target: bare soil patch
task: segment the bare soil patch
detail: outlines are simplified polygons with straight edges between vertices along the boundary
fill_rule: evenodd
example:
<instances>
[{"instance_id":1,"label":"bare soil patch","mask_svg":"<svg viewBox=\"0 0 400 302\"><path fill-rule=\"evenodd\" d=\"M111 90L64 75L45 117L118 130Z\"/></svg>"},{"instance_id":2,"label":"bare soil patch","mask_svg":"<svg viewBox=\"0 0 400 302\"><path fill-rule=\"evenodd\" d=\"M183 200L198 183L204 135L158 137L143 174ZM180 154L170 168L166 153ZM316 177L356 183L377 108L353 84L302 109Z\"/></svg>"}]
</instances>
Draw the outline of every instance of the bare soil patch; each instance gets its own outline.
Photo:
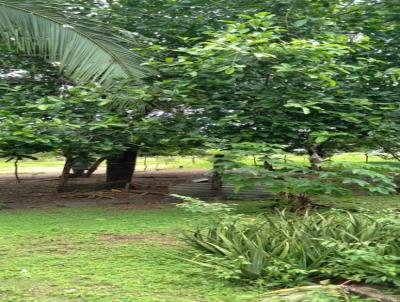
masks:
<instances>
[{"instance_id":1,"label":"bare soil patch","mask_svg":"<svg viewBox=\"0 0 400 302\"><path fill-rule=\"evenodd\" d=\"M102 233L98 234L98 238L103 241L111 243L128 242L133 242L142 241L148 243L160 245L168 247L177 247L182 246L182 243L178 241L173 237L160 234L153 233L147 232L149 233L140 233L123 235L123 234Z\"/></svg>"},{"instance_id":2,"label":"bare soil patch","mask_svg":"<svg viewBox=\"0 0 400 302\"><path fill-rule=\"evenodd\" d=\"M203 177L205 170L191 170L176 169L169 170L137 172L132 179L132 188L129 192L122 189L112 189L92 190L90 189L93 185L105 183L105 175L100 173L92 175L90 178L72 178L68 181L72 186L83 187L88 186L88 191L79 190L61 193L57 193L57 189L59 174L51 170L45 173L40 173L24 174L21 178L21 184L17 182L12 174L0 174L0 201L7 208L12 209L59 207L67 207L95 205L102 206L114 206L123 209L131 210L150 209L156 209L171 204L171 199L168 194L168 190L169 186L181 183L190 182L194 179Z\"/></svg>"}]
</instances>

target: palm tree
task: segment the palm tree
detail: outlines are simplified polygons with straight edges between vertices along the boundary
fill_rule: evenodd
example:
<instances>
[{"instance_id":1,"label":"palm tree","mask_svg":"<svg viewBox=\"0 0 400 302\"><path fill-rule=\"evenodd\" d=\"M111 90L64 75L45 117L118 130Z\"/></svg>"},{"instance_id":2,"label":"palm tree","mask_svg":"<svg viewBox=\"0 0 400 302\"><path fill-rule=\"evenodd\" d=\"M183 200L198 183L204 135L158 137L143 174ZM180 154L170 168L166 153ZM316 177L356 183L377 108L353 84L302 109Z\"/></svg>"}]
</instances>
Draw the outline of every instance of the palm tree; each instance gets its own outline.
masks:
<instances>
[{"instance_id":1,"label":"palm tree","mask_svg":"<svg viewBox=\"0 0 400 302\"><path fill-rule=\"evenodd\" d=\"M143 59L138 54L129 50L128 45L132 45L132 39L121 36L121 32L112 27L78 14L67 12L65 5L58 3L36 0L30 1L0 0L0 37L8 46L29 55L41 57L59 66L60 70L68 79L77 84L85 84L93 80L106 87L111 85L117 79L133 79L137 81L150 75L152 71L142 65Z\"/></svg>"}]
</instances>

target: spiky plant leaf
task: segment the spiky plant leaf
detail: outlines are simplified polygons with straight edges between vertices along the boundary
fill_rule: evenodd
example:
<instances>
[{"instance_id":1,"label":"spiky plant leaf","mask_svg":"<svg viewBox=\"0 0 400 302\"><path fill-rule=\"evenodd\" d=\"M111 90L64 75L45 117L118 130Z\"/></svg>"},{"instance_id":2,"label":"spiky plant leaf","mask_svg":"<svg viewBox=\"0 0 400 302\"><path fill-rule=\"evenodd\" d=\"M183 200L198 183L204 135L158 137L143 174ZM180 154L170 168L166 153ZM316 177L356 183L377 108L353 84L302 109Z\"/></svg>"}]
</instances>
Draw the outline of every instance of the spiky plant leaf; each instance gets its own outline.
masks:
<instances>
[{"instance_id":1,"label":"spiky plant leaf","mask_svg":"<svg viewBox=\"0 0 400 302\"><path fill-rule=\"evenodd\" d=\"M75 13L66 11L66 5L46 2L40 0L30 1L0 0L0 36L9 46L29 55L41 57L58 65L65 76L77 84L85 84L91 81L95 81L105 86L109 86L117 79L133 79L137 81L153 73L148 69L142 66L143 59L132 51L127 48L128 43L132 42L123 37L116 29Z\"/></svg>"}]
</instances>

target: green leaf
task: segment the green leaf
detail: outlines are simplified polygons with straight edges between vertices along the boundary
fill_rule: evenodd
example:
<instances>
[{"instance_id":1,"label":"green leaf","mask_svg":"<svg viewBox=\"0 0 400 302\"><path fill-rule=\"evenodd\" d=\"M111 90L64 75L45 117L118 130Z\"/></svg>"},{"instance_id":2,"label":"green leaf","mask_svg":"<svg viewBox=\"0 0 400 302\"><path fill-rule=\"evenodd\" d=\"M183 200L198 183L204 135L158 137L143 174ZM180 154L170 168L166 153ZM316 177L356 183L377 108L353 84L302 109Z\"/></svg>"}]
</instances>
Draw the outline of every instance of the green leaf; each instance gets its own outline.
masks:
<instances>
[{"instance_id":1,"label":"green leaf","mask_svg":"<svg viewBox=\"0 0 400 302\"><path fill-rule=\"evenodd\" d=\"M225 73L229 75L233 74L235 72L235 68L234 67L230 67L226 69L225 68Z\"/></svg>"},{"instance_id":2,"label":"green leaf","mask_svg":"<svg viewBox=\"0 0 400 302\"><path fill-rule=\"evenodd\" d=\"M306 115L310 114L310 109L307 107L302 107L303 113Z\"/></svg>"},{"instance_id":3,"label":"green leaf","mask_svg":"<svg viewBox=\"0 0 400 302\"><path fill-rule=\"evenodd\" d=\"M304 20L299 20L293 23L294 26L299 27L303 26L304 25L308 22L306 19L302 19Z\"/></svg>"},{"instance_id":4,"label":"green leaf","mask_svg":"<svg viewBox=\"0 0 400 302\"><path fill-rule=\"evenodd\" d=\"M68 77L76 83L81 84L86 84L92 81L98 82L105 86L111 85L115 80L131 78L138 80L154 73L142 65L143 59L137 54L123 46L127 39L106 33L112 29L103 26L100 22L79 19L78 15L71 14L67 16L62 14L63 7L56 4L49 6L48 2L42 1L29 2L8 0L0 0L0 37L11 46L31 56L39 56L59 65L59 69Z\"/></svg>"}]
</instances>

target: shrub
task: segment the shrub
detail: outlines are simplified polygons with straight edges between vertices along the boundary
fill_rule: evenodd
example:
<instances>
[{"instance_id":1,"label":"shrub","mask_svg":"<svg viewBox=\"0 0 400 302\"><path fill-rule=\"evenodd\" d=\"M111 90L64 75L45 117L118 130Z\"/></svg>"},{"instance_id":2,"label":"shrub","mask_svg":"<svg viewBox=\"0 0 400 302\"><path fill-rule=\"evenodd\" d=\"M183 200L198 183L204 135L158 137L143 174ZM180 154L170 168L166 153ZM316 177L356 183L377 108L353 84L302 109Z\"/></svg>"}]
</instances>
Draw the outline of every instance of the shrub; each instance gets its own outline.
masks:
<instances>
[{"instance_id":1,"label":"shrub","mask_svg":"<svg viewBox=\"0 0 400 302\"><path fill-rule=\"evenodd\" d=\"M383 169L379 167L368 166L357 168L350 168L345 165L338 165L332 166L323 170L315 170L290 164L282 165L277 169L273 171L269 171L261 167L256 167L244 164L236 163L236 169L232 169L232 173L226 173L224 179L228 182L233 184L237 190L253 188L257 186L264 187L266 191L283 196L292 202L292 211L303 211L312 206L314 198L323 195L351 195L354 190L360 190L370 194L381 194L383 195L396 193L396 185L394 181L395 170L389 169Z\"/></svg>"},{"instance_id":2,"label":"shrub","mask_svg":"<svg viewBox=\"0 0 400 302\"><path fill-rule=\"evenodd\" d=\"M303 218L283 211L274 216L267 216L251 218L229 214L220 215L210 225L200 226L192 233L187 233L185 237L187 242L202 252L200 257L193 261L201 265L215 268L217 273L222 277L229 279L257 280L270 286L302 284L314 280L331 278L342 279L378 284L389 284L400 286L400 240L398 236L400 229L399 219L391 212L381 219L363 213L353 214L336 210L332 210L322 214L311 214L307 212Z\"/></svg>"}]
</instances>

